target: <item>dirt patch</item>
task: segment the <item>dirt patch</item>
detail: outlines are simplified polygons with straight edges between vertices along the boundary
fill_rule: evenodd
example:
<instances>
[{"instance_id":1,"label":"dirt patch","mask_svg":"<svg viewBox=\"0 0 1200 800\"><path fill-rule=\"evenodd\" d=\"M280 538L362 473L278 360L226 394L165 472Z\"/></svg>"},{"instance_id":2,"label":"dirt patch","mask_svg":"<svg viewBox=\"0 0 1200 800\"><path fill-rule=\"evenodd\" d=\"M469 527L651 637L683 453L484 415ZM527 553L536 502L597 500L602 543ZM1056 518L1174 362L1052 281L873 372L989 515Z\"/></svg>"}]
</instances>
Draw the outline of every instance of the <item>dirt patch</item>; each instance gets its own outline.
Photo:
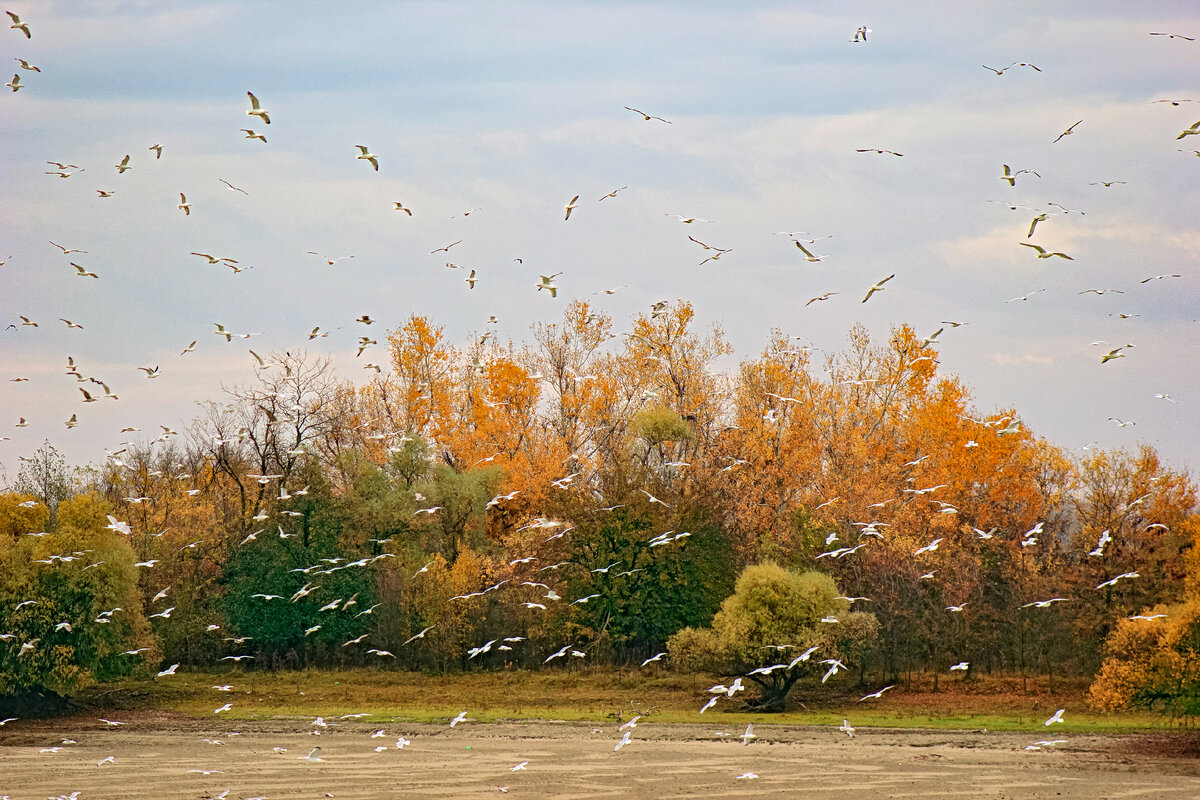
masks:
<instances>
[{"instance_id":1,"label":"dirt patch","mask_svg":"<svg viewBox=\"0 0 1200 800\"><path fill-rule=\"evenodd\" d=\"M424 724L371 725L343 719L243 721L185 718L157 712L137 712L113 718L117 725L90 718L14 722L0 729L0 794L19 800L41 800L79 792L79 800L157 797L161 800L237 799L454 797L593 798L643 797L894 798L1087 799L1192 799L1200 795L1200 761L1173 755L1195 752L1191 735L1057 736L1065 742L1039 745L1040 735L1002 733L858 729L853 739L833 727L755 725L750 745L741 743L744 728L638 721L628 744L615 751L622 735L616 725L537 721L478 723L469 720L455 726ZM320 747L319 761L306 758L313 747Z\"/></svg>"}]
</instances>

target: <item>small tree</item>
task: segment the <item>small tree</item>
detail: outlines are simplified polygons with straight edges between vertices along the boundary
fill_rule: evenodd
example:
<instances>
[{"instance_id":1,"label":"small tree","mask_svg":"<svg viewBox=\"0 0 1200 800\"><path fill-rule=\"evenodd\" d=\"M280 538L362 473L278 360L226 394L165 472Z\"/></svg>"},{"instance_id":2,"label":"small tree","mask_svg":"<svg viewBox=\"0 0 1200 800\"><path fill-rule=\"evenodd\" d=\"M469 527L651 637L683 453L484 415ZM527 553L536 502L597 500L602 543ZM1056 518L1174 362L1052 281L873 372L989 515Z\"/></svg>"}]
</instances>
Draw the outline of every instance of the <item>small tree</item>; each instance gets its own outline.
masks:
<instances>
[{"instance_id":1,"label":"small tree","mask_svg":"<svg viewBox=\"0 0 1200 800\"><path fill-rule=\"evenodd\" d=\"M724 675L743 675L761 688L762 696L753 705L761 710L782 711L789 691L801 677L832 669L832 661L854 660L879 628L873 615L849 611L849 602L839 599L836 585L830 576L816 572L797 573L769 563L746 568L736 582L734 594L725 600L708 629L685 628L669 639L668 648L673 665L685 670L714 672ZM806 660L799 659L809 648L816 648Z\"/></svg>"},{"instance_id":2,"label":"small tree","mask_svg":"<svg viewBox=\"0 0 1200 800\"><path fill-rule=\"evenodd\" d=\"M55 523L58 504L72 495L72 483L65 458L48 441L44 441L42 446L29 459L23 459L14 488L16 492L33 495L50 509L51 526Z\"/></svg>"}]
</instances>

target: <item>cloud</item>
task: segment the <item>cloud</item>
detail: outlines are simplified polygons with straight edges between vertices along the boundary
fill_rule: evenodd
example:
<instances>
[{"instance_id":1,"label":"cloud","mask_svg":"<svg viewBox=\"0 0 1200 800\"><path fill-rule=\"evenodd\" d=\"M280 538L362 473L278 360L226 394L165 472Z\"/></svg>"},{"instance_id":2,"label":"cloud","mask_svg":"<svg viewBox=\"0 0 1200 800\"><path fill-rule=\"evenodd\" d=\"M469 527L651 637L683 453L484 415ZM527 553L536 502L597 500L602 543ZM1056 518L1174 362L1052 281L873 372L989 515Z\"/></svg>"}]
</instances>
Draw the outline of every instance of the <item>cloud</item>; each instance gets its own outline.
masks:
<instances>
[{"instance_id":1,"label":"cloud","mask_svg":"<svg viewBox=\"0 0 1200 800\"><path fill-rule=\"evenodd\" d=\"M1053 366L1055 362L1053 358L1045 355L1027 354L1016 356L1006 353L998 352L994 352L991 357L994 363L1001 366L1014 366L1027 364L1031 364L1041 366Z\"/></svg>"}]
</instances>

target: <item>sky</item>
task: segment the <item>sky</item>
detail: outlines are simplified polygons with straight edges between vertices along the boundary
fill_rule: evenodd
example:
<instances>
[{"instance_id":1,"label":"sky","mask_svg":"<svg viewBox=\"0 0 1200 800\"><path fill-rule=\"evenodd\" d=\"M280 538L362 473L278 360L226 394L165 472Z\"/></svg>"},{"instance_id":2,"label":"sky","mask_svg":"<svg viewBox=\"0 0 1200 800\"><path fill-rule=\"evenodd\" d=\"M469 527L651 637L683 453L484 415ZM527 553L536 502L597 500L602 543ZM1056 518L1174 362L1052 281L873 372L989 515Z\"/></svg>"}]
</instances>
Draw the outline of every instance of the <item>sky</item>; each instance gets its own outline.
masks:
<instances>
[{"instance_id":1,"label":"sky","mask_svg":"<svg viewBox=\"0 0 1200 800\"><path fill-rule=\"evenodd\" d=\"M379 339L414 314L427 315L459 346L488 328L519 345L539 320L557 321L572 298L585 299L612 315L618 331L657 300L689 300L701 331L719 324L737 353L716 366L731 371L763 350L774 327L836 352L859 322L880 342L902 323L937 339L941 374L960 376L981 413L1015 407L1027 428L1065 449L1153 446L1176 469L1200 465L1200 135L1175 138L1200 118L1200 9L1191 2L970 3L482 2L221 2L14 0L4 7L30 25L31 37L0 26L0 60L20 76L20 90L0 89L0 322L0 412L0 487L46 439L76 465L97 463L132 435L145 442L198 416L200 403L253 380L251 350L329 354L340 376L365 384L364 362L387 363L383 344L355 358L360 335ZM120 397L87 404L65 369L68 357ZM809 263L783 231L830 237L805 246L822 260ZM557 299L535 289L540 275L559 272ZM248 116L248 90L258 97L272 122ZM209 264L193 251L235 259L242 271ZM711 262L689 236L730 251ZM226 343L213 325L255 336ZM1072 256L1041 259L1025 242ZM379 171L357 157L359 144L378 157ZM861 302L869 286L893 273L884 290ZM448 261L478 273L474 290ZM1022 172L1012 186L1000 178L1004 164ZM49 161L78 165L58 178ZM334 333L309 341L314 325ZM72 261L100 277L78 276Z\"/></svg>"}]
</instances>

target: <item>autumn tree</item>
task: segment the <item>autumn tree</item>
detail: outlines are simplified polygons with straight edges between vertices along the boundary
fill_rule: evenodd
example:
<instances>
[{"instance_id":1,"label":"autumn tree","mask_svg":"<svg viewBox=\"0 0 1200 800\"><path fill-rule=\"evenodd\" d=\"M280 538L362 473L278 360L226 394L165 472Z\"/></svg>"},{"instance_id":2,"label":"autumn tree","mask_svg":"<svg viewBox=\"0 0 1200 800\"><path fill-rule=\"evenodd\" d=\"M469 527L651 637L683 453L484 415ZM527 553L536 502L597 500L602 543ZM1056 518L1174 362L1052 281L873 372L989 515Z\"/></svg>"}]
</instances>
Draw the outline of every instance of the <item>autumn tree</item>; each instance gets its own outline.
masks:
<instances>
[{"instance_id":1,"label":"autumn tree","mask_svg":"<svg viewBox=\"0 0 1200 800\"><path fill-rule=\"evenodd\" d=\"M1197 488L1187 475L1163 465L1153 447L1142 445L1137 452L1095 450L1081 459L1079 466L1079 489L1071 498L1079 526L1071 541L1078 560L1073 573L1073 594L1091 612L1078 616L1076 636L1090 644L1086 651L1096 654L1100 643L1119 620L1147 606L1175 602L1186 572L1183 553L1191 544L1186 533L1186 521L1196 512ZM1115 576L1134 573L1138 577L1111 582Z\"/></svg>"},{"instance_id":2,"label":"autumn tree","mask_svg":"<svg viewBox=\"0 0 1200 800\"><path fill-rule=\"evenodd\" d=\"M1155 606L1119 623L1104 645L1105 658L1090 688L1088 698L1092 706L1108 712L1128 707L1161 711L1175 718L1193 719L1200 715L1200 597L1193 595L1180 604Z\"/></svg>"}]
</instances>

